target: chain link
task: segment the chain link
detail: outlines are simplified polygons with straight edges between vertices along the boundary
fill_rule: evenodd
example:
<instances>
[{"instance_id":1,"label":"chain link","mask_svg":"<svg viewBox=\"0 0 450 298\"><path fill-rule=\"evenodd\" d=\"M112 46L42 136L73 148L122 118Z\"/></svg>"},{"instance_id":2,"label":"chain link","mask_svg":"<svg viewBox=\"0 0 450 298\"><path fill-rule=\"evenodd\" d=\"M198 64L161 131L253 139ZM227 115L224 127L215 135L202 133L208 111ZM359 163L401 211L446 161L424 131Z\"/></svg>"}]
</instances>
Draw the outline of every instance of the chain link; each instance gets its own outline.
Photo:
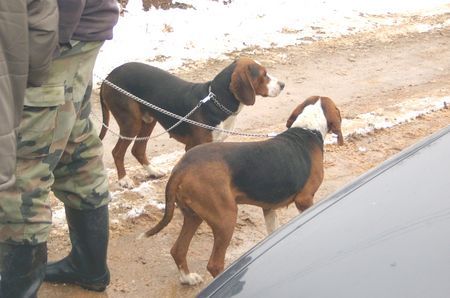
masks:
<instances>
[{"instance_id":1,"label":"chain link","mask_svg":"<svg viewBox=\"0 0 450 298\"><path fill-rule=\"evenodd\" d=\"M215 95L211 92L203 99L198 103L198 105L185 116L180 116L150 103L138 97L105 79L102 80L99 76L94 75L106 84L114 89L139 103L149 107L155 110L171 117L180 120L168 129L162 133L156 136L152 137L132 138L120 135L119 133L114 132L106 125L101 121L102 125L114 134L120 138L128 140L142 141L157 137L168 132L183 122L198 126L212 131L219 131L219 132L231 135L236 135L249 137L264 138L273 137L277 135L277 133L268 133L264 134L254 133L248 133L223 129L219 127L212 126L189 119L187 118L204 103L211 99L215 98ZM97 120L100 120L96 115Z\"/></svg>"},{"instance_id":2,"label":"chain link","mask_svg":"<svg viewBox=\"0 0 450 298\"><path fill-rule=\"evenodd\" d=\"M212 96L211 99L217 107L221 110L226 114L229 116L233 115L237 115L237 113L235 112L233 112L227 108L218 101L217 102L216 96ZM211 91L211 87L209 87L210 89Z\"/></svg>"}]
</instances>

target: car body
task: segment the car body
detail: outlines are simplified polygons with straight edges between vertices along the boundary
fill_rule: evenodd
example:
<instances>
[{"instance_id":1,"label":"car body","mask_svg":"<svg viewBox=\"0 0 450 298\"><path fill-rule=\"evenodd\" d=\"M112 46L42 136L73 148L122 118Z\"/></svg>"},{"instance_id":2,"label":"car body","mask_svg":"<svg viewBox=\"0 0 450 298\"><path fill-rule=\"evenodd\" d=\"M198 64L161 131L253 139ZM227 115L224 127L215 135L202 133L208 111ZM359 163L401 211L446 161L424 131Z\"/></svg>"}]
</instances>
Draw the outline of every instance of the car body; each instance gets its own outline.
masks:
<instances>
[{"instance_id":1,"label":"car body","mask_svg":"<svg viewBox=\"0 0 450 298\"><path fill-rule=\"evenodd\" d=\"M200 292L198 297L397 297L450 297L450 125L398 154L306 211L264 240L237 260Z\"/></svg>"}]
</instances>

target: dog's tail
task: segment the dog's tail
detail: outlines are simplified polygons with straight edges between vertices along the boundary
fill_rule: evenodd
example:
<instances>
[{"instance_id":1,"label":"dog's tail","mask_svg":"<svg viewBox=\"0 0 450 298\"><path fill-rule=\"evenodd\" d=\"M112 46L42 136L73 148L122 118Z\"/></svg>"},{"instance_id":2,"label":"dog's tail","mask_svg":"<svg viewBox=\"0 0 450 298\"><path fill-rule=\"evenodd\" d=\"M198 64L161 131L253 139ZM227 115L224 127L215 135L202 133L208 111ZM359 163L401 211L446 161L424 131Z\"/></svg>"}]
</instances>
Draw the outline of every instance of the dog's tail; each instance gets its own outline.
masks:
<instances>
[{"instance_id":1,"label":"dog's tail","mask_svg":"<svg viewBox=\"0 0 450 298\"><path fill-rule=\"evenodd\" d=\"M100 101L102 112L102 127L99 136L99 137L102 141L104 137L105 136L108 129L108 128L110 117L109 109L103 99L103 95L102 95L104 88L108 88L110 86L108 86L104 83L102 83L100 90Z\"/></svg>"},{"instance_id":2,"label":"dog's tail","mask_svg":"<svg viewBox=\"0 0 450 298\"><path fill-rule=\"evenodd\" d=\"M155 235L168 225L172 219L174 214L176 198L178 194L178 189L179 183L174 183L173 179L177 179L177 176L172 176L169 180L167 184L165 194L166 194L165 211L163 217L158 224L143 234L143 236L149 237Z\"/></svg>"}]
</instances>

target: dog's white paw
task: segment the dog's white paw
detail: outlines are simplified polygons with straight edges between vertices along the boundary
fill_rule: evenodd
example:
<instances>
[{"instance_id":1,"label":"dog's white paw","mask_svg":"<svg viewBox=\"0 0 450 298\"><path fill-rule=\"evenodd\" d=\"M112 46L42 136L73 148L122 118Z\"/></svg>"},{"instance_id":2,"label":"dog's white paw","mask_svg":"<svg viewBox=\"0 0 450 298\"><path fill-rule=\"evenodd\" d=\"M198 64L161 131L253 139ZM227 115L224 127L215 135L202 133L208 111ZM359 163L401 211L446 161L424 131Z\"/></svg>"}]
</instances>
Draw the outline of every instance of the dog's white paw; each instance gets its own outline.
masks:
<instances>
[{"instance_id":1,"label":"dog's white paw","mask_svg":"<svg viewBox=\"0 0 450 298\"><path fill-rule=\"evenodd\" d=\"M181 270L180 272L180 280L181 284L193 286L199 284L203 282L203 280L202 278L199 274L195 273L184 274Z\"/></svg>"},{"instance_id":2,"label":"dog's white paw","mask_svg":"<svg viewBox=\"0 0 450 298\"><path fill-rule=\"evenodd\" d=\"M163 171L155 167L154 167L150 164L148 165L143 165L144 168L147 172L151 178L155 179L160 178L166 175L167 174Z\"/></svg>"},{"instance_id":3,"label":"dog's white paw","mask_svg":"<svg viewBox=\"0 0 450 298\"><path fill-rule=\"evenodd\" d=\"M117 184L123 188L131 189L135 187L134 182L130 177L126 176L125 175L122 179L118 180Z\"/></svg>"}]
</instances>

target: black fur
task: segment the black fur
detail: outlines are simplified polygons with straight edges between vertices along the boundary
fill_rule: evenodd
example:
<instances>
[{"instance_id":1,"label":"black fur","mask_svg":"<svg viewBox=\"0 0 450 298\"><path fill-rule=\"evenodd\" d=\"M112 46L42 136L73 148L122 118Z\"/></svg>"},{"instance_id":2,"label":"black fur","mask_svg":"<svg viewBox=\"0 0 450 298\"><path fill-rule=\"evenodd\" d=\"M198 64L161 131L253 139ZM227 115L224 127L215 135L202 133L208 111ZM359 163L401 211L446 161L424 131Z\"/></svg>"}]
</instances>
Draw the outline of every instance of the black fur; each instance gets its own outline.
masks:
<instances>
[{"instance_id":1,"label":"black fur","mask_svg":"<svg viewBox=\"0 0 450 298\"><path fill-rule=\"evenodd\" d=\"M181 168L187 165L205 162L223 161L227 164L231 172L233 184L248 196L257 201L269 203L276 203L281 202L298 192L305 184L309 176L311 168L310 152L316 146L323 151L323 138L319 132L296 127L287 130L281 134L269 140L257 142L245 142L241 143L233 142L204 144L191 149L183 158L177 166Z\"/></svg>"},{"instance_id":2,"label":"black fur","mask_svg":"<svg viewBox=\"0 0 450 298\"><path fill-rule=\"evenodd\" d=\"M116 85L138 97L161 108L181 116L185 116L188 113L203 99L209 94L209 86L211 85L212 92L217 95L217 100L230 110L234 112L238 110L239 102L229 90L231 75L236 65L235 61L221 72L211 81L204 83L194 83L186 81L161 69L143 63L131 62L122 65L113 70L106 79ZM190 118L215 127L229 116L221 110L210 100L194 113ZM158 112L147 106L141 105L141 110L149 112L166 129L175 124L178 120ZM191 125L187 123L183 122L171 132L180 135L186 135L190 133Z\"/></svg>"},{"instance_id":3,"label":"black fur","mask_svg":"<svg viewBox=\"0 0 450 298\"><path fill-rule=\"evenodd\" d=\"M276 203L284 200L298 192L304 185L309 177L311 166L310 152L312 144L320 145L323 151L323 139L319 139L320 133L316 134L304 129L298 128L291 128L272 139L262 143L243 147L238 154L225 154L225 160L229 165L232 171L233 183L239 189L255 200L270 203Z\"/></svg>"}]
</instances>

